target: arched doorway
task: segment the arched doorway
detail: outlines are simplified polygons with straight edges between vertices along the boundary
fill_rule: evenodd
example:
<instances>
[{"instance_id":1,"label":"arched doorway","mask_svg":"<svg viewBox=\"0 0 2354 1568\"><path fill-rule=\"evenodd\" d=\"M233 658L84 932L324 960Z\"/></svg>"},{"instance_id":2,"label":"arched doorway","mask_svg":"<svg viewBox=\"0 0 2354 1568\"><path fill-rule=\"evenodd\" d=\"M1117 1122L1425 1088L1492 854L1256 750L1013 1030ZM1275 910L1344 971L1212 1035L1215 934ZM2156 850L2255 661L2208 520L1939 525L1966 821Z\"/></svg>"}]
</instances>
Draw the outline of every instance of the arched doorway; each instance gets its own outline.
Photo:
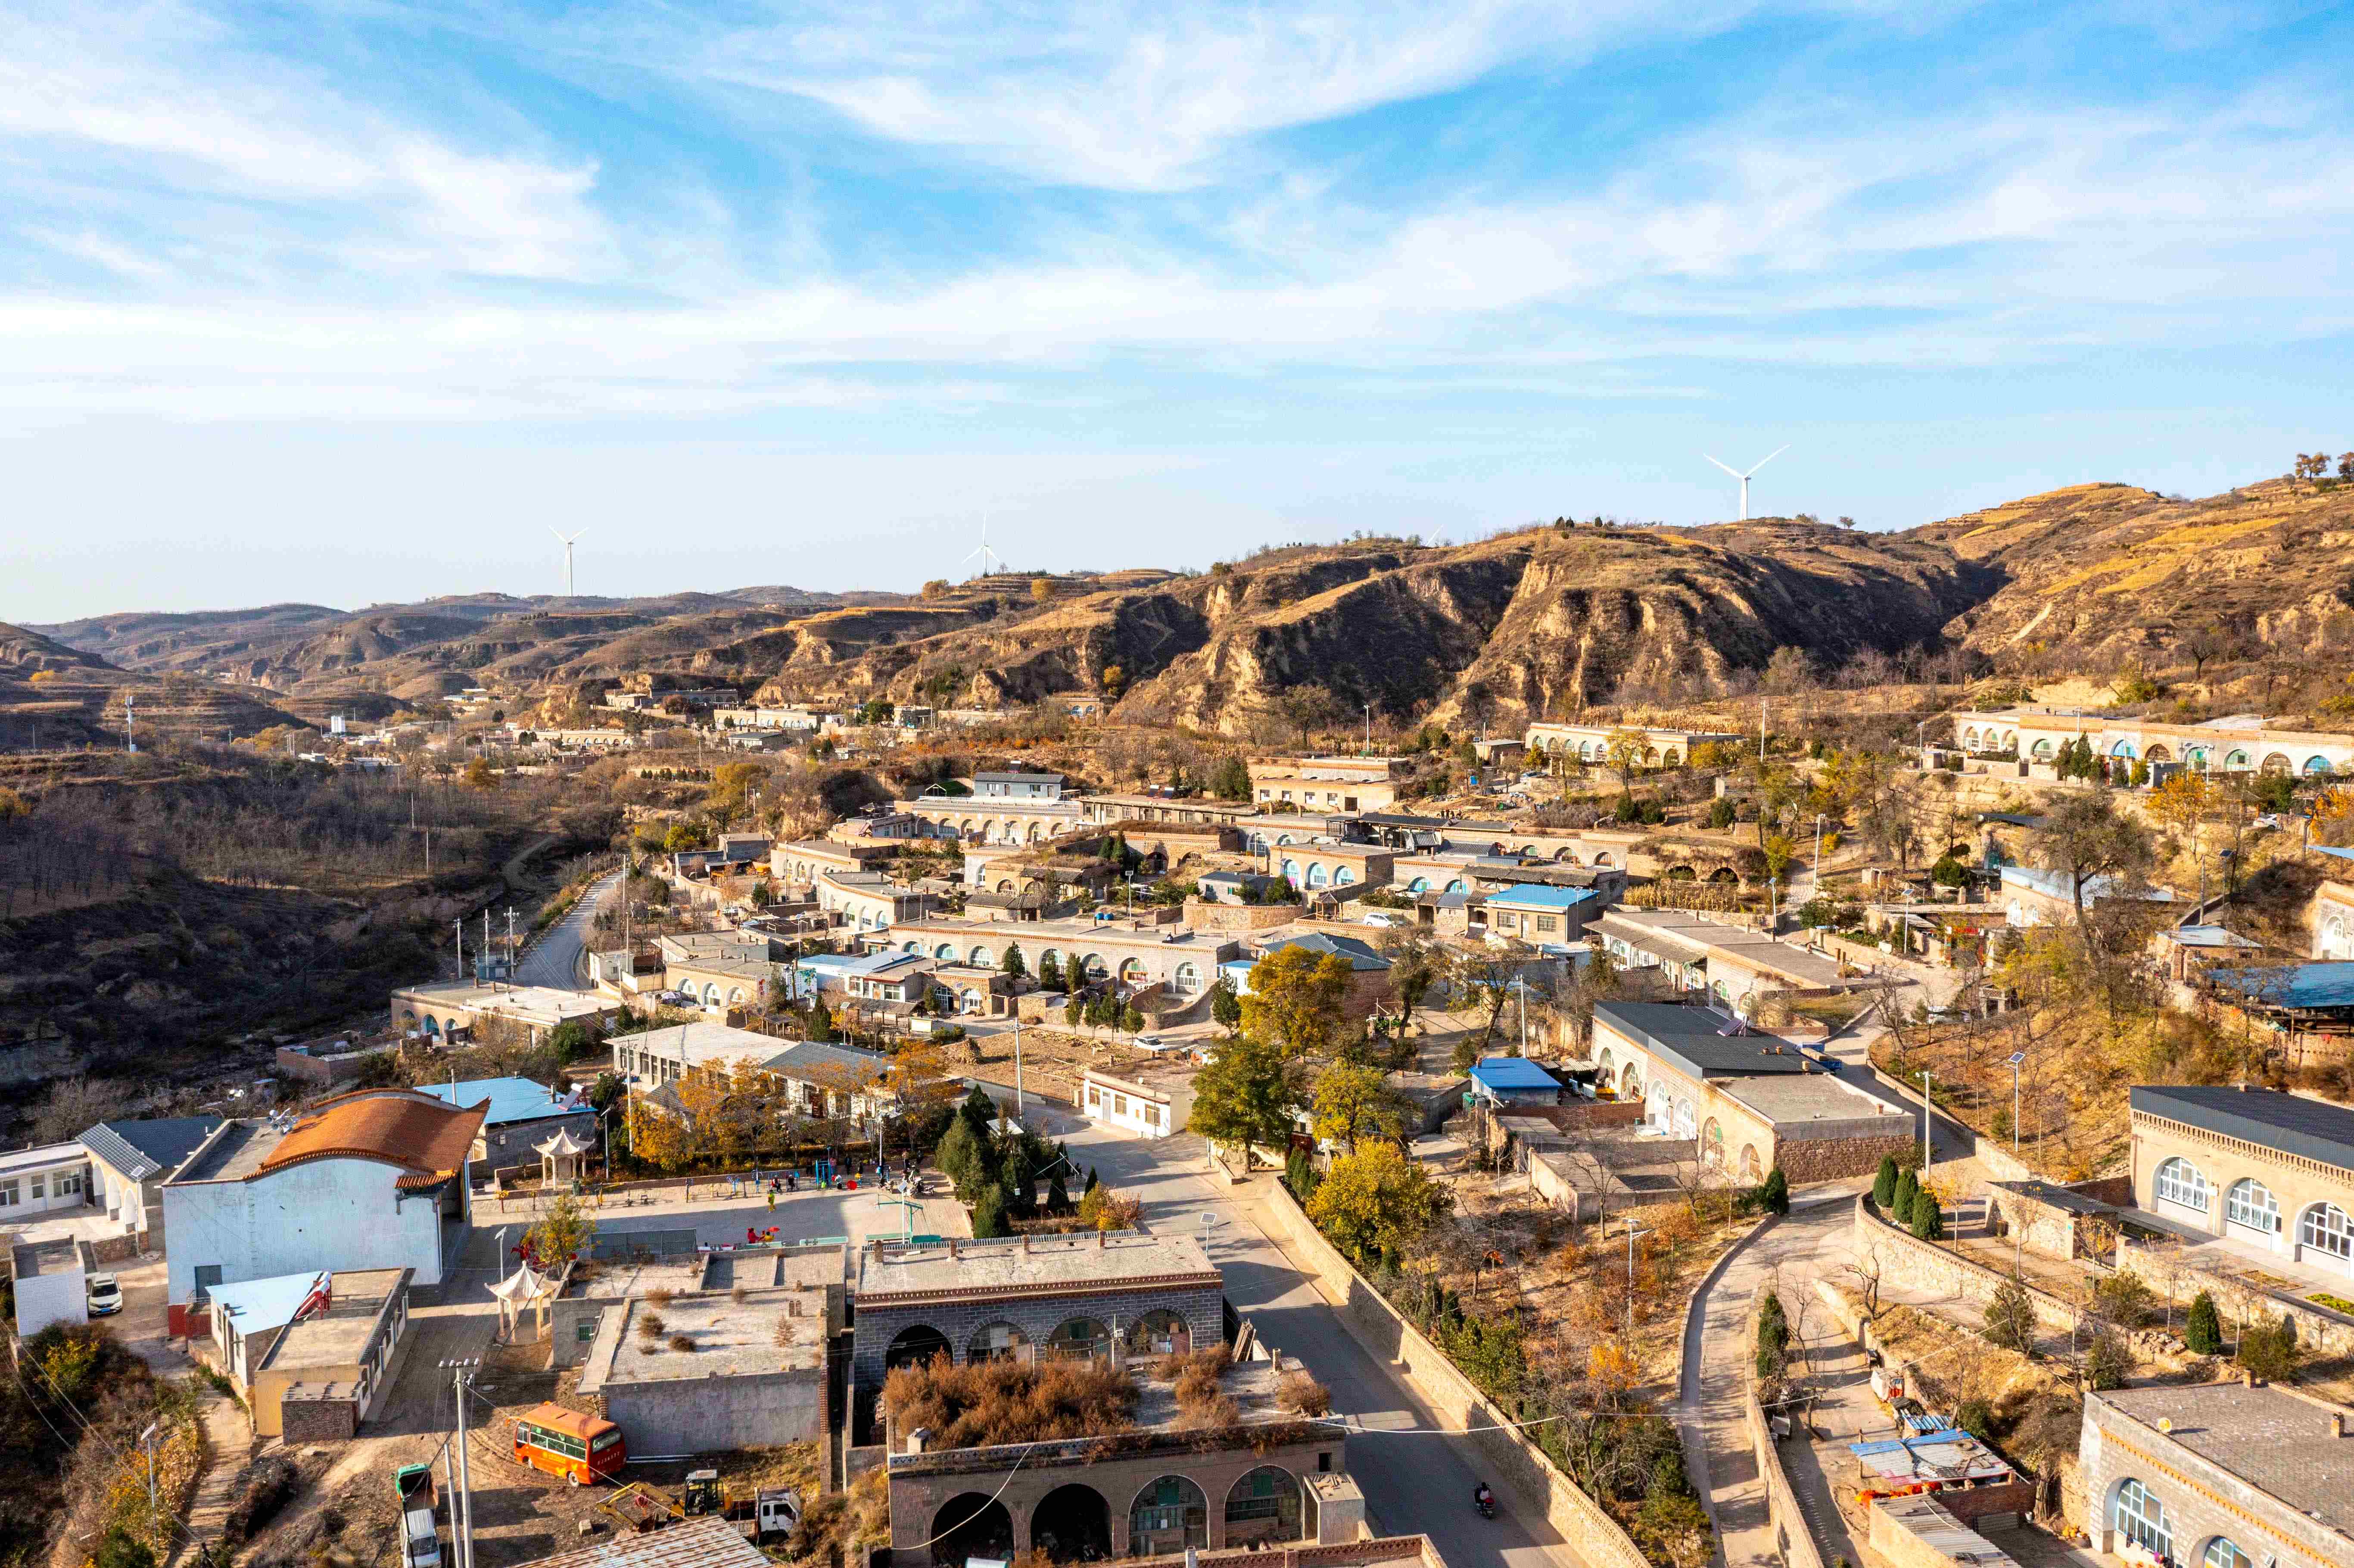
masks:
<instances>
[{"instance_id":1,"label":"arched doorway","mask_svg":"<svg viewBox=\"0 0 2354 1568\"><path fill-rule=\"evenodd\" d=\"M1207 1499L1194 1481L1181 1476L1164 1476L1141 1488L1130 1508L1130 1556L1173 1555L1190 1548L1206 1548Z\"/></svg>"},{"instance_id":2,"label":"arched doorway","mask_svg":"<svg viewBox=\"0 0 2354 1568\"><path fill-rule=\"evenodd\" d=\"M937 1355L950 1353L950 1344L944 1333L928 1325L915 1325L900 1331L892 1340L886 1351L885 1364L886 1370L927 1364Z\"/></svg>"},{"instance_id":3,"label":"arched doorway","mask_svg":"<svg viewBox=\"0 0 2354 1568\"><path fill-rule=\"evenodd\" d=\"M1282 1542L1300 1539L1302 1512L1299 1482L1290 1472L1279 1467L1267 1466L1252 1470L1235 1483L1225 1502L1225 1542L1231 1547L1257 1541Z\"/></svg>"},{"instance_id":4,"label":"arched doorway","mask_svg":"<svg viewBox=\"0 0 2354 1568\"><path fill-rule=\"evenodd\" d=\"M960 1568L972 1557L1009 1561L1013 1555L1013 1530L1011 1516L1002 1503L983 1493L968 1491L952 1498L934 1514L931 1525L933 1562L946 1568Z\"/></svg>"},{"instance_id":5,"label":"arched doorway","mask_svg":"<svg viewBox=\"0 0 2354 1568\"><path fill-rule=\"evenodd\" d=\"M1098 1561L1110 1556L1109 1505L1092 1487L1073 1482L1054 1489L1039 1501L1032 1511L1030 1531L1033 1548L1054 1562Z\"/></svg>"},{"instance_id":6,"label":"arched doorway","mask_svg":"<svg viewBox=\"0 0 2354 1568\"><path fill-rule=\"evenodd\" d=\"M1191 1350L1190 1327L1181 1315L1172 1309L1157 1308L1147 1312L1139 1319L1129 1336L1129 1349L1132 1353L1142 1355L1184 1354Z\"/></svg>"},{"instance_id":7,"label":"arched doorway","mask_svg":"<svg viewBox=\"0 0 2354 1568\"><path fill-rule=\"evenodd\" d=\"M1742 1181L1752 1185L1761 1182L1764 1177L1757 1150L1754 1145L1744 1145L1741 1150L1739 1174Z\"/></svg>"},{"instance_id":8,"label":"arched doorway","mask_svg":"<svg viewBox=\"0 0 2354 1568\"><path fill-rule=\"evenodd\" d=\"M1022 1349L1029 1344L1029 1337L1019 1327L1009 1322L1000 1321L986 1325L975 1332L968 1341L967 1359L970 1363L1014 1360Z\"/></svg>"},{"instance_id":9,"label":"arched doorway","mask_svg":"<svg viewBox=\"0 0 2354 1568\"><path fill-rule=\"evenodd\" d=\"M1109 1351L1111 1333L1103 1322L1093 1318L1082 1317L1063 1321L1049 1336L1046 1348L1051 1355L1064 1359L1091 1359Z\"/></svg>"}]
</instances>

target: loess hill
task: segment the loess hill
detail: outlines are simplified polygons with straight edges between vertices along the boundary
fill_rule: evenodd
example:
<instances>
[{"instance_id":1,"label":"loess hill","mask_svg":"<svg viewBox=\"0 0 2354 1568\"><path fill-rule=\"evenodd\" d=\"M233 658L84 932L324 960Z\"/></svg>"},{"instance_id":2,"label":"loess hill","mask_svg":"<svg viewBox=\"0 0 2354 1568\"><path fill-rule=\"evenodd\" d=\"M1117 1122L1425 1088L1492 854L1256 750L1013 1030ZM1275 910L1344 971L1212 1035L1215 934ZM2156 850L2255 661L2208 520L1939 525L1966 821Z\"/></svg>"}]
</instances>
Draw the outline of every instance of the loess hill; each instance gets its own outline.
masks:
<instances>
[{"instance_id":1,"label":"loess hill","mask_svg":"<svg viewBox=\"0 0 2354 1568\"><path fill-rule=\"evenodd\" d=\"M1864 652L1961 645L2006 668L2221 656L2314 656L2354 640L2354 489L2278 480L2191 502L2113 483L2073 487L1901 533L1875 535L1783 519L1688 528L1532 527L1453 547L1382 539L1271 550L1203 575L1144 569L1057 577L1044 601L1023 574L979 578L926 596L811 594L782 586L620 600L462 596L346 613L302 604L184 616L127 614L0 632L0 698L30 699L24 683L40 661L92 660L50 676L99 689L176 674L193 722L233 727L224 692L260 717L376 716L477 685L537 697L552 718L625 677L652 672L735 685L767 701L853 698L981 706L1078 692L1117 694L1122 717L1235 733L1305 709L1510 726L1608 701L1629 682L1703 694L1738 686L1786 645L1831 667Z\"/></svg>"}]
</instances>

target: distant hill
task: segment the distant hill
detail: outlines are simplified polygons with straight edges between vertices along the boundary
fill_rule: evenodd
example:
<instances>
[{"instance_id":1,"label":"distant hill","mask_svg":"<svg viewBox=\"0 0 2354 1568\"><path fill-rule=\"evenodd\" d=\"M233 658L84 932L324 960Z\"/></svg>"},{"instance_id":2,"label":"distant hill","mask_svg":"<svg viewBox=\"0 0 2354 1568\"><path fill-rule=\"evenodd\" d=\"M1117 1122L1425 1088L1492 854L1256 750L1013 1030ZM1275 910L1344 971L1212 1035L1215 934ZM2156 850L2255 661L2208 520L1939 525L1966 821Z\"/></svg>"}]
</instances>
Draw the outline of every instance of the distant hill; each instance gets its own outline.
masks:
<instances>
[{"instance_id":1,"label":"distant hill","mask_svg":"<svg viewBox=\"0 0 2354 1568\"><path fill-rule=\"evenodd\" d=\"M973 579L925 598L881 592L816 594L781 585L631 599L460 595L348 611L295 604L186 615L128 613L13 631L24 658L99 658L136 675L199 675L272 711L377 715L482 684L560 712L615 682L647 673L735 684L769 699L843 698L991 706L1077 692L1116 695L1125 716L1241 734L1278 715L1479 721L1499 729L1646 692L1694 699L1745 689L1779 648L1797 648L1824 672L1863 653L1964 649L2001 672L2029 675L2265 660L2335 670L2354 646L2354 489L2275 481L2192 502L2116 484L2081 485L1892 535L1780 518L1694 528L1533 527L1454 547L1386 539L1270 550L1203 574L1141 567L1040 579L1009 574ZM2257 702L2292 696L2274 673L2253 690Z\"/></svg>"}]
</instances>

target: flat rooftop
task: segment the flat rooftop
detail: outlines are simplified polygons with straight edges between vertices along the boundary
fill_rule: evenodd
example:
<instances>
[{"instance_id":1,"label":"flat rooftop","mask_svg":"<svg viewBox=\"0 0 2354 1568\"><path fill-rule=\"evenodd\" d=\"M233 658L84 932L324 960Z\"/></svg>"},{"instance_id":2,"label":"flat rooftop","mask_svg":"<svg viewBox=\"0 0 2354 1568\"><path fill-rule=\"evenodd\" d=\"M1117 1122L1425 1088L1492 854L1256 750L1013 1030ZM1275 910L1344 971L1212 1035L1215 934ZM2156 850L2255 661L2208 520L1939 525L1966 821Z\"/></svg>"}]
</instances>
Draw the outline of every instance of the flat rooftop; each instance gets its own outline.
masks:
<instances>
[{"instance_id":1,"label":"flat rooftop","mask_svg":"<svg viewBox=\"0 0 2354 1568\"><path fill-rule=\"evenodd\" d=\"M1604 934L1649 942L1663 941L1682 948L1694 959L1708 960L1720 957L1737 965L1769 972L1800 989L1832 989L1854 983L1836 960L1746 927L1714 922L1686 911L1618 906L1608 910L1597 924Z\"/></svg>"},{"instance_id":2,"label":"flat rooftop","mask_svg":"<svg viewBox=\"0 0 2354 1568\"><path fill-rule=\"evenodd\" d=\"M29 1148L0 1155L0 1175L89 1162L90 1152L78 1141Z\"/></svg>"},{"instance_id":3,"label":"flat rooftop","mask_svg":"<svg viewBox=\"0 0 2354 1568\"><path fill-rule=\"evenodd\" d=\"M402 988L396 995L473 1011L493 1011L535 1022L551 1019L560 1022L613 1011L619 1003L592 992L577 992L544 987L468 982L447 982Z\"/></svg>"},{"instance_id":4,"label":"flat rooftop","mask_svg":"<svg viewBox=\"0 0 2354 1568\"><path fill-rule=\"evenodd\" d=\"M1807 1056L1796 1044L1757 1029L1712 1007L1655 1002L1612 1001L1596 1002L1594 1017L1639 1046L1650 1050L1696 1078L1819 1075L1825 1068Z\"/></svg>"},{"instance_id":5,"label":"flat rooftop","mask_svg":"<svg viewBox=\"0 0 2354 1568\"><path fill-rule=\"evenodd\" d=\"M82 1270L83 1266L79 1241L69 1237L58 1237L17 1245L11 1248L13 1277L17 1279L26 1279Z\"/></svg>"},{"instance_id":6,"label":"flat rooftop","mask_svg":"<svg viewBox=\"0 0 2354 1568\"><path fill-rule=\"evenodd\" d=\"M822 1290L788 1288L748 1291L739 1301L732 1291L678 1295L664 1304L632 1297L620 1313L609 1314L583 1368L578 1392L588 1395L610 1385L705 1380L712 1377L771 1375L791 1372L822 1373L826 1359L828 1306ZM649 1337L639 1327L651 1315L661 1319L661 1332ZM682 1334L693 1342L693 1350L673 1350L670 1341Z\"/></svg>"},{"instance_id":7,"label":"flat rooftop","mask_svg":"<svg viewBox=\"0 0 2354 1568\"><path fill-rule=\"evenodd\" d=\"M2311 1518L2339 1531L2354 1533L2354 1439L2331 1436L2327 1408L2270 1386L2226 1383L2108 1391L2095 1397L2154 1431L2161 1419L2172 1422L2166 1437Z\"/></svg>"},{"instance_id":8,"label":"flat rooftop","mask_svg":"<svg viewBox=\"0 0 2354 1568\"><path fill-rule=\"evenodd\" d=\"M2131 1112L2157 1117L2354 1171L2354 1108L2285 1092L2220 1086L2134 1086L2128 1093Z\"/></svg>"},{"instance_id":9,"label":"flat rooftop","mask_svg":"<svg viewBox=\"0 0 2354 1568\"><path fill-rule=\"evenodd\" d=\"M885 1244L861 1251L855 1291L862 1307L942 1298L987 1296L1048 1289L1076 1291L1093 1287L1116 1288L1148 1283L1222 1285L1222 1277L1197 1239L1183 1235L1161 1236L1131 1231L955 1242L917 1245Z\"/></svg>"},{"instance_id":10,"label":"flat rooftop","mask_svg":"<svg viewBox=\"0 0 2354 1568\"><path fill-rule=\"evenodd\" d=\"M275 1345L265 1365L275 1370L354 1366L365 1352L371 1333L392 1292L400 1287L408 1271L402 1268L335 1273L333 1280L334 1302L326 1312L293 1324Z\"/></svg>"},{"instance_id":11,"label":"flat rooftop","mask_svg":"<svg viewBox=\"0 0 2354 1568\"><path fill-rule=\"evenodd\" d=\"M1801 1077L1749 1077L1718 1085L1723 1094L1761 1115L1779 1130L1804 1138L1808 1122L1885 1121L1891 1130L1901 1130L1913 1125L1909 1117L1882 1101L1847 1084L1835 1075L1818 1074Z\"/></svg>"},{"instance_id":12,"label":"flat rooftop","mask_svg":"<svg viewBox=\"0 0 2354 1568\"><path fill-rule=\"evenodd\" d=\"M230 1123L186 1163L173 1180L185 1182L241 1180L258 1171L289 1129L264 1119L240 1119Z\"/></svg>"},{"instance_id":13,"label":"flat rooftop","mask_svg":"<svg viewBox=\"0 0 2354 1568\"><path fill-rule=\"evenodd\" d=\"M743 1248L735 1250L675 1254L645 1260L599 1260L585 1278L578 1267L562 1292L562 1299L616 1299L663 1289L678 1294L728 1290L739 1286L748 1288L791 1287L815 1289L844 1284L844 1247L835 1244L817 1246Z\"/></svg>"}]
</instances>

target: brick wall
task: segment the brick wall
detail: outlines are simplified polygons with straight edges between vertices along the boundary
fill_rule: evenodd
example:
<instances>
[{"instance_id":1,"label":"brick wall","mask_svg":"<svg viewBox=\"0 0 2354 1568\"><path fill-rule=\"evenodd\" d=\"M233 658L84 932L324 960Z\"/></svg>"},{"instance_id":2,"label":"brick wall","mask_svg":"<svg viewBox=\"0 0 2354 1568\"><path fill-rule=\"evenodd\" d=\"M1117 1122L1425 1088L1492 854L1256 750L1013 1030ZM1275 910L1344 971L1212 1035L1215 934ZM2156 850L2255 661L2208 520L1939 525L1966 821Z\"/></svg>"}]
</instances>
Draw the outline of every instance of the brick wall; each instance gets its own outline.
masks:
<instances>
[{"instance_id":1,"label":"brick wall","mask_svg":"<svg viewBox=\"0 0 2354 1568\"><path fill-rule=\"evenodd\" d=\"M313 1395L299 1383L288 1390L281 1401L281 1443L289 1447L306 1443L349 1440L355 1436L358 1424L357 1405L351 1398Z\"/></svg>"}]
</instances>

